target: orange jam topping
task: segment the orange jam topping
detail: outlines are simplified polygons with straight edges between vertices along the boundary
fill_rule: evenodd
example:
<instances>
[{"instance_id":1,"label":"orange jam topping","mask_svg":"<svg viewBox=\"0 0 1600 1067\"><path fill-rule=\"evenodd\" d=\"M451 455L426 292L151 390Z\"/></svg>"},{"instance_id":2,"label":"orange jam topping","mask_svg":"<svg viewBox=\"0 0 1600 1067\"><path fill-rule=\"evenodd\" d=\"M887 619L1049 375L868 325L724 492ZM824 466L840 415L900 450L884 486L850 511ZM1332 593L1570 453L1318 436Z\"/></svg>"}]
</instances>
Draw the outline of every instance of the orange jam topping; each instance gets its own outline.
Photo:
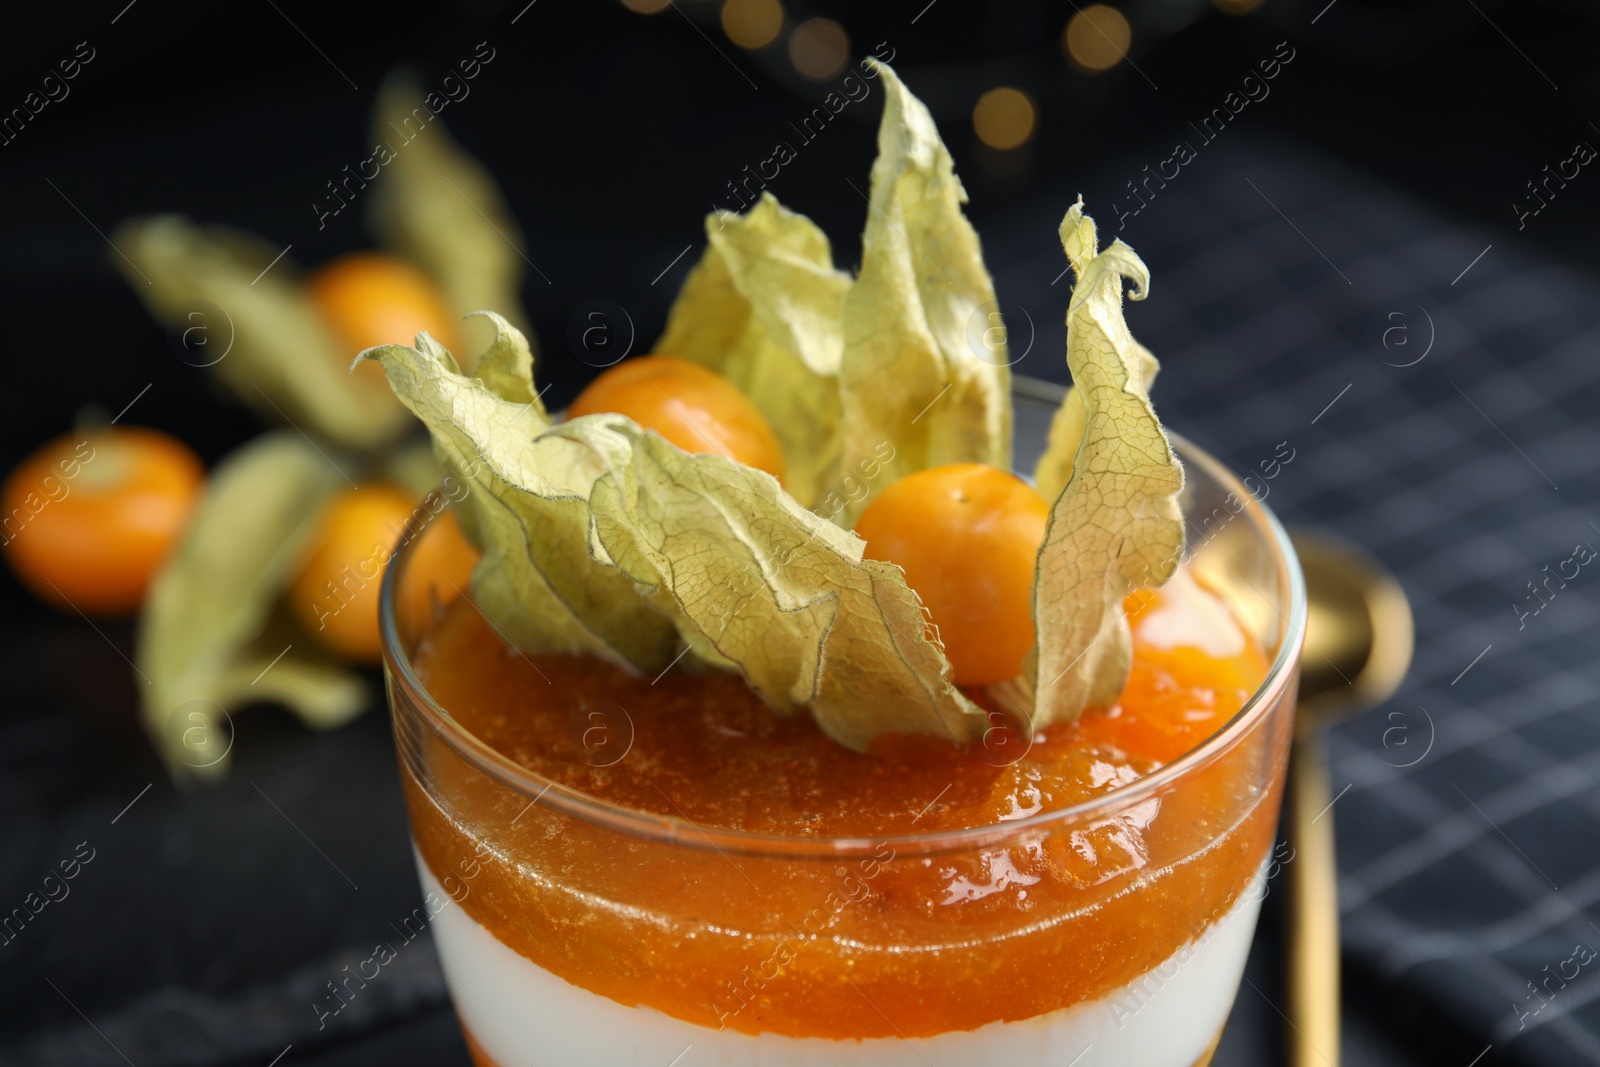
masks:
<instances>
[{"instance_id":1,"label":"orange jam topping","mask_svg":"<svg viewBox=\"0 0 1600 1067\"><path fill-rule=\"evenodd\" d=\"M527 769L607 802L689 823L673 843L621 832L560 813L471 770L441 744L425 749L428 788L404 774L417 846L429 867L474 919L531 962L585 989L706 1026L834 1038L917 1037L1039 1015L1117 990L1157 966L1231 910L1266 858L1278 806L1262 761L1282 760L1281 738L1256 730L1163 793L1094 817L1021 830L1000 842L951 850L884 841L840 856L788 856L713 844L697 831L717 828L801 837L880 838L1005 825L1081 803L1133 782L1198 745L1234 716L1267 674L1266 657L1216 599L1182 574L1165 589L1127 603L1135 637L1132 675L1120 702L1025 740L998 724L980 747L964 748L921 735L881 738L866 755L848 751L823 735L807 715L778 717L733 674L672 672L652 681L587 657L525 656L507 647L464 597L443 611L414 655L418 677L437 702L470 733Z\"/></svg>"}]
</instances>

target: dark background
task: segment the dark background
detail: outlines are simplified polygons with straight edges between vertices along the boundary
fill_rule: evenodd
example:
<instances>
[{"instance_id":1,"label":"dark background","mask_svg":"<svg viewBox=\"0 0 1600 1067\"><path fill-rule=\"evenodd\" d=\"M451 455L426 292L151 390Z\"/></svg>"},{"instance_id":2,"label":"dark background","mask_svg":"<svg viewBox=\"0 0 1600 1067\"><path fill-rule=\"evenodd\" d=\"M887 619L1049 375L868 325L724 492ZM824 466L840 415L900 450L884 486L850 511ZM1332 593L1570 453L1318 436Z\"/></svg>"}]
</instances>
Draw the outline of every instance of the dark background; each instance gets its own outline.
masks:
<instances>
[{"instance_id":1,"label":"dark background","mask_svg":"<svg viewBox=\"0 0 1600 1067\"><path fill-rule=\"evenodd\" d=\"M837 79L815 84L793 73L781 43L749 54L721 35L715 5L689 0L650 16L608 0L313 5L302 0L248 0L230 5L115 0L8 11L0 31L0 113L13 107L84 40L96 58L0 155L0 287L7 311L0 460L7 468L93 403L114 414L139 395L127 421L177 432L212 462L259 428L180 359L113 268L104 234L129 215L171 210L252 230L308 266L372 242L357 210L343 212L319 231L312 204L344 167L367 156L369 109L382 76L406 62L431 82L486 40L497 54L443 121L500 180L534 264L523 293L542 349L538 372L560 407L592 373L565 340L575 311L596 299L627 308L646 346L697 253L704 213L728 201L723 183L770 153L773 133L809 110ZM1242 16L1184 0L1119 3L1134 27L1130 61L1097 76L1076 71L1061 52L1072 2L912 3L786 3L790 21L823 14L845 25L856 57L888 41L900 74L933 111L968 189L977 229L1037 217L1038 247L1078 192L1110 233L1122 182L1157 160L1282 40L1298 58L1223 136L1390 187L1501 247L1592 268L1598 200L1582 177L1521 233L1511 203L1600 121L1599 8L1582 0L1268 1ZM74 894L0 955L0 1035L117 1032L118 1020L171 1016L164 1039L139 1051L116 1042L133 1062L192 1062L212 999L260 996L261 1031L238 1047L271 1047L276 994L304 1015L299 987L329 952L365 938L373 916L404 915L414 895L383 719L373 714L345 731L313 739L270 710L242 719L233 781L209 794L183 794L169 786L134 721L130 626L86 622L41 608L1 576L0 856L52 856L89 836L102 849ZM864 188L879 104L852 106L771 183L773 192L829 232L841 267L854 263L864 205L841 176ZM339 1043L299 1043L284 1063L464 1062L425 958ZM1351 1063L1430 1063L1431 1040L1406 1003L1369 988L1349 980ZM1026 89L1040 109L1033 140L1009 154L982 147L969 118L978 96L1001 83ZM1276 1063L1275 1009L1246 988L1218 1064ZM250 789L258 782L361 887L351 894ZM1060 343L1046 327L1019 372L1061 379ZM1276 1000L1270 897L1251 977ZM1137 249L1148 236L1159 286L1159 211L1132 218L1120 235ZM986 247L1006 307L1007 247ZM5 871L6 907L32 884L27 872Z\"/></svg>"}]
</instances>

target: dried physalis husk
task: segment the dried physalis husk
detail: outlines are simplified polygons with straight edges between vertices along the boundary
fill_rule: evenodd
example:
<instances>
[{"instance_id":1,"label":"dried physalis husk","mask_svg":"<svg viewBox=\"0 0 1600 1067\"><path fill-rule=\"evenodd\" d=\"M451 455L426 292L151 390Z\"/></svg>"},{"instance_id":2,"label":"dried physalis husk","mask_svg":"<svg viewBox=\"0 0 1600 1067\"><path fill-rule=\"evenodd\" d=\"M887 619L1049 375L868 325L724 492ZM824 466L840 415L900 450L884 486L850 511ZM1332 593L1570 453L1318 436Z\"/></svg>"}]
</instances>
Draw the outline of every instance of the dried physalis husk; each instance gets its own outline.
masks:
<instances>
[{"instance_id":1,"label":"dried physalis husk","mask_svg":"<svg viewBox=\"0 0 1600 1067\"><path fill-rule=\"evenodd\" d=\"M497 337L470 376L431 338L370 350L398 395L429 427L439 459L471 488L464 514L485 554L473 578L474 597L497 630L525 652L584 652L651 674L691 652L703 663L737 671L780 714L806 709L833 738L860 751L885 732L915 732L971 741L990 724L980 709L954 686L942 646L898 567L865 559L862 540L807 507L769 475L719 456L687 453L621 415L593 415L554 425L538 400L527 344L509 322L492 315ZM811 224L765 199L744 216L714 220L710 247L675 308L664 352L711 364L750 390L812 391L806 398L763 396L771 412L822 411L837 352L841 471L890 443L896 456L882 481L941 462L1010 460L1010 407L1005 359L969 341L972 322L987 325L993 290L960 205L965 198L926 110L883 68L888 97L860 280L848 285L833 272L825 240ZM1077 206L1060 231L1078 279L1068 314L1068 360L1082 407L1082 424L1064 423L1049 461L1069 479L1056 500L1039 561L1033 609L1039 638L1022 677L996 688L996 695L1041 726L1116 696L1126 678L1130 640L1120 600L1134 586L1161 583L1183 547L1176 499L1183 477L1145 392L1149 371L1121 316L1122 277L1146 282L1144 266L1120 241L1098 253L1093 228ZM797 440L830 440L825 423L792 429ZM808 473L808 493L826 486Z\"/></svg>"},{"instance_id":2,"label":"dried physalis husk","mask_svg":"<svg viewBox=\"0 0 1600 1067\"><path fill-rule=\"evenodd\" d=\"M1068 472L1068 480L1054 502L1036 570L1033 610L1037 641L1019 678L992 690L1001 702L1027 716L1036 728L1078 716L1088 706L1103 706L1115 700L1125 686L1131 662L1132 643L1122 601L1134 589L1160 586L1172 575L1184 548L1184 530L1178 497L1183 487L1183 470L1150 403L1147 390L1155 360L1130 335L1122 310L1123 279L1134 282L1133 299L1143 299L1150 281L1146 266L1120 239L1099 251L1094 222L1084 215L1081 200L1070 209L1060 227L1061 240L1077 279L1069 306L1067 354L1073 385L1053 428L1049 450L1039 463L1041 472Z\"/></svg>"},{"instance_id":3,"label":"dried physalis husk","mask_svg":"<svg viewBox=\"0 0 1600 1067\"><path fill-rule=\"evenodd\" d=\"M785 209L768 193L745 214L719 213L706 218L708 248L689 275L672 308L656 351L702 364L731 380L761 411L778 437L786 459L785 488L804 505L816 508L831 487L831 477L838 464L840 401L838 375L843 346L841 311L850 276L834 268L828 238L808 219Z\"/></svg>"},{"instance_id":4,"label":"dried physalis husk","mask_svg":"<svg viewBox=\"0 0 1600 1067\"><path fill-rule=\"evenodd\" d=\"M1034 471L1035 488L1047 500L1057 500L1070 480L1077 451L1085 428L1086 414L1081 392L1074 385L1069 387L1051 421L1046 449L1037 462ZM1133 346L1138 353L1143 375L1144 387L1147 395L1159 370L1159 362L1148 349L1134 341Z\"/></svg>"},{"instance_id":5,"label":"dried physalis husk","mask_svg":"<svg viewBox=\"0 0 1600 1067\"><path fill-rule=\"evenodd\" d=\"M843 303L844 350L841 365L842 425L840 481L872 463L886 441L894 445L893 457L849 504L841 521L850 526L876 493L905 474L952 462L983 462L1009 470L1012 438L1009 361L1001 332L990 330L997 310L992 280L984 266L978 236L960 209L967 197L927 109L888 67L870 60L879 73L887 96L871 183L860 273Z\"/></svg>"},{"instance_id":6,"label":"dried physalis husk","mask_svg":"<svg viewBox=\"0 0 1600 1067\"><path fill-rule=\"evenodd\" d=\"M688 454L619 416L590 416L553 429L610 456L607 473L592 486L590 505L598 541L613 564L669 605L681 635L692 648L708 644L781 714L807 709L823 730L841 744L860 751L884 733L916 732L969 741L988 725L980 710L950 682L951 669L899 567L863 557L864 541L801 506L767 474L716 455Z\"/></svg>"},{"instance_id":7,"label":"dried physalis husk","mask_svg":"<svg viewBox=\"0 0 1600 1067\"><path fill-rule=\"evenodd\" d=\"M345 448L372 450L394 441L412 425L412 420L389 392L347 373L350 355L328 327L307 294L300 270L285 252L238 230L197 225L180 216L166 215L125 221L112 238L127 259L116 258L129 282L157 320L183 337L185 346L244 402L257 410L271 423L287 422Z\"/></svg>"},{"instance_id":8,"label":"dried physalis husk","mask_svg":"<svg viewBox=\"0 0 1600 1067\"><path fill-rule=\"evenodd\" d=\"M568 440L544 437L552 422L533 389L531 351L521 333L498 315L487 314L497 339L478 361L473 376L463 374L455 357L423 333L416 348L391 344L368 350L361 357L379 362L397 396L430 430L437 456L467 490L456 512L483 554L472 579L475 600L508 641L527 651L589 653L636 670L664 669L678 649L671 624L641 598L632 581L612 567L598 564L590 555L588 493L605 465L592 451Z\"/></svg>"},{"instance_id":9,"label":"dried physalis husk","mask_svg":"<svg viewBox=\"0 0 1600 1067\"><path fill-rule=\"evenodd\" d=\"M374 158L381 162L380 175L372 184L368 199L370 224L384 245L415 263L438 282L458 314L482 308L496 308L526 336L530 336L520 300L527 246L496 181L484 166L464 151L428 107L420 86L409 77L398 75L387 78L380 91L373 117ZM464 347L475 352L489 345L493 333L486 323L465 327Z\"/></svg>"},{"instance_id":10,"label":"dried physalis husk","mask_svg":"<svg viewBox=\"0 0 1600 1067\"><path fill-rule=\"evenodd\" d=\"M708 365L738 385L770 421L786 453L786 488L802 503L848 528L877 491L911 472L954 461L1009 465L1011 441L1009 364L993 291L976 233L961 211L966 195L930 115L887 65L874 64L887 94L866 213L861 274L855 281L833 268L828 239L812 222L781 207L769 193L742 215L721 211L706 220L709 247L680 292L657 351Z\"/></svg>"},{"instance_id":11,"label":"dried physalis husk","mask_svg":"<svg viewBox=\"0 0 1600 1067\"><path fill-rule=\"evenodd\" d=\"M233 733L230 713L249 702L280 701L312 727L327 728L348 721L366 706L370 693L357 675L315 652L310 643L279 624L278 607L304 551L323 502L346 483L331 461L298 433L284 431L260 436L220 463L210 476L203 497L180 542L151 585L140 616L136 659L145 726L175 778L217 779L227 772Z\"/></svg>"},{"instance_id":12,"label":"dried physalis husk","mask_svg":"<svg viewBox=\"0 0 1600 1067\"><path fill-rule=\"evenodd\" d=\"M423 335L417 347L382 346L363 355L380 363L397 394L429 426L441 458L472 488L462 505L471 510L485 554L474 576L474 598L497 629L525 652L587 652L645 673L664 670L686 646L707 662L735 669L780 713L806 709L842 744L861 749L882 732L925 732L966 741L987 726L981 712L949 682L950 668L918 602L896 566L864 559L861 539L803 507L769 475L719 456L686 453L620 415L593 415L553 426L534 400L525 352L513 327L496 317L500 338L468 377L451 355ZM511 352L518 352L516 377L506 374ZM491 380L516 382L513 390L493 387Z\"/></svg>"},{"instance_id":13,"label":"dried physalis husk","mask_svg":"<svg viewBox=\"0 0 1600 1067\"><path fill-rule=\"evenodd\" d=\"M302 272L287 251L238 230L195 224L177 214L127 220L112 236L121 255L112 259L157 320L180 335L193 364L207 366L233 392L273 423L287 422L341 447L369 451L392 444L413 424L389 391L347 371L351 356L308 298ZM522 238L491 175L456 144L413 82L398 76L384 84L374 115L376 177L361 186L379 240L434 278L457 313L496 306L521 325ZM492 329L481 325L469 342L475 351L489 344Z\"/></svg>"}]
</instances>

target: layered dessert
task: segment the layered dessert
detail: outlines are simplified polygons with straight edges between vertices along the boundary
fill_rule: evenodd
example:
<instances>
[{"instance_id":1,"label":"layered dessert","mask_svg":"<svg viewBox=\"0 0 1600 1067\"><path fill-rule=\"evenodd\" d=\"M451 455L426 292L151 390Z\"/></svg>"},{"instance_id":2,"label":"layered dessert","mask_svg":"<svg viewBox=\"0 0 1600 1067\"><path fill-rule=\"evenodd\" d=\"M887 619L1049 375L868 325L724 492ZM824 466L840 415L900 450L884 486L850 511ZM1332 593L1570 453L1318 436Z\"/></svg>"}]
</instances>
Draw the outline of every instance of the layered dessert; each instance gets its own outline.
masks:
<instances>
[{"instance_id":1,"label":"layered dessert","mask_svg":"<svg viewBox=\"0 0 1600 1067\"><path fill-rule=\"evenodd\" d=\"M385 582L385 661L419 873L461 1025L479 1065L1103 1064L1182 1067L1208 1063L1227 1018L1252 935L1283 773L1295 660L1293 569L1273 520L1203 453L1173 446L1148 402L1156 360L1129 335L1121 310L1124 278L1147 290L1145 267L1120 241L1102 249L1080 203L1066 213L1060 236L1077 281L1066 315L1072 380L1027 478L1013 472L1013 397L1003 339L983 328L994 297L949 159L926 111L885 66L876 66L887 99L859 276L835 271L825 236L768 198L743 215L708 219L708 249L681 292L655 354L608 370L558 419L542 408L527 340L495 315L496 342L469 368L430 338L369 351L402 401L428 425L441 461L468 490L452 498L463 530L482 553L469 588L418 588L403 550ZM1210 515L1226 496L1231 523L1188 545L1189 516Z\"/></svg>"},{"instance_id":2,"label":"layered dessert","mask_svg":"<svg viewBox=\"0 0 1600 1067\"><path fill-rule=\"evenodd\" d=\"M1221 1032L1252 936L1257 898L1251 886L1270 847L1275 811L1264 789L1248 804L1237 794L1257 786L1215 771L1115 813L944 855L929 855L899 837L1024 822L1110 793L1192 749L1234 716L1267 674L1263 653L1210 594L1182 574L1133 614L1135 662L1122 700L1023 743L1009 732L967 749L918 735L892 735L863 755L843 750L806 718L776 718L736 676L670 674L656 682L568 656L523 657L508 649L470 601L455 601L420 645L416 676L464 729L528 770L581 793L708 831L733 828L804 839L853 838L876 843L869 853L828 862L720 856L691 828L684 841L695 854L666 861L629 834L577 832L571 821L527 810L521 794L464 774L441 804L408 781L410 812L424 887L452 903L433 922L464 1025L483 1065L666 1062L692 1043L695 1064L888 1064L984 1062L1042 1063L1117 1064L1195 1064ZM520 857L539 856L537 876Z\"/></svg>"}]
</instances>

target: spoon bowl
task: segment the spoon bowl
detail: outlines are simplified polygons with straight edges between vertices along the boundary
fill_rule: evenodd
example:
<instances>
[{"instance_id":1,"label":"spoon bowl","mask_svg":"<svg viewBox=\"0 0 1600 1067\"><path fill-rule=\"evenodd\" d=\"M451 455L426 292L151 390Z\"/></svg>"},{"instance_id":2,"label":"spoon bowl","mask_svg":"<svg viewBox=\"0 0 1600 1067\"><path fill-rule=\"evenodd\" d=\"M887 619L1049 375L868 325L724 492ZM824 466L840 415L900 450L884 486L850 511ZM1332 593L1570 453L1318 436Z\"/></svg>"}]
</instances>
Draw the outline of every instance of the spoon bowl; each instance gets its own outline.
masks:
<instances>
[{"instance_id":1,"label":"spoon bowl","mask_svg":"<svg viewBox=\"0 0 1600 1067\"><path fill-rule=\"evenodd\" d=\"M1409 604L1401 587L1382 565L1356 546L1324 532L1296 529L1290 532L1304 574L1308 603L1305 653L1302 661L1297 722L1300 729L1314 729L1334 718L1376 706L1391 697L1405 677L1413 654L1414 627Z\"/></svg>"}]
</instances>

